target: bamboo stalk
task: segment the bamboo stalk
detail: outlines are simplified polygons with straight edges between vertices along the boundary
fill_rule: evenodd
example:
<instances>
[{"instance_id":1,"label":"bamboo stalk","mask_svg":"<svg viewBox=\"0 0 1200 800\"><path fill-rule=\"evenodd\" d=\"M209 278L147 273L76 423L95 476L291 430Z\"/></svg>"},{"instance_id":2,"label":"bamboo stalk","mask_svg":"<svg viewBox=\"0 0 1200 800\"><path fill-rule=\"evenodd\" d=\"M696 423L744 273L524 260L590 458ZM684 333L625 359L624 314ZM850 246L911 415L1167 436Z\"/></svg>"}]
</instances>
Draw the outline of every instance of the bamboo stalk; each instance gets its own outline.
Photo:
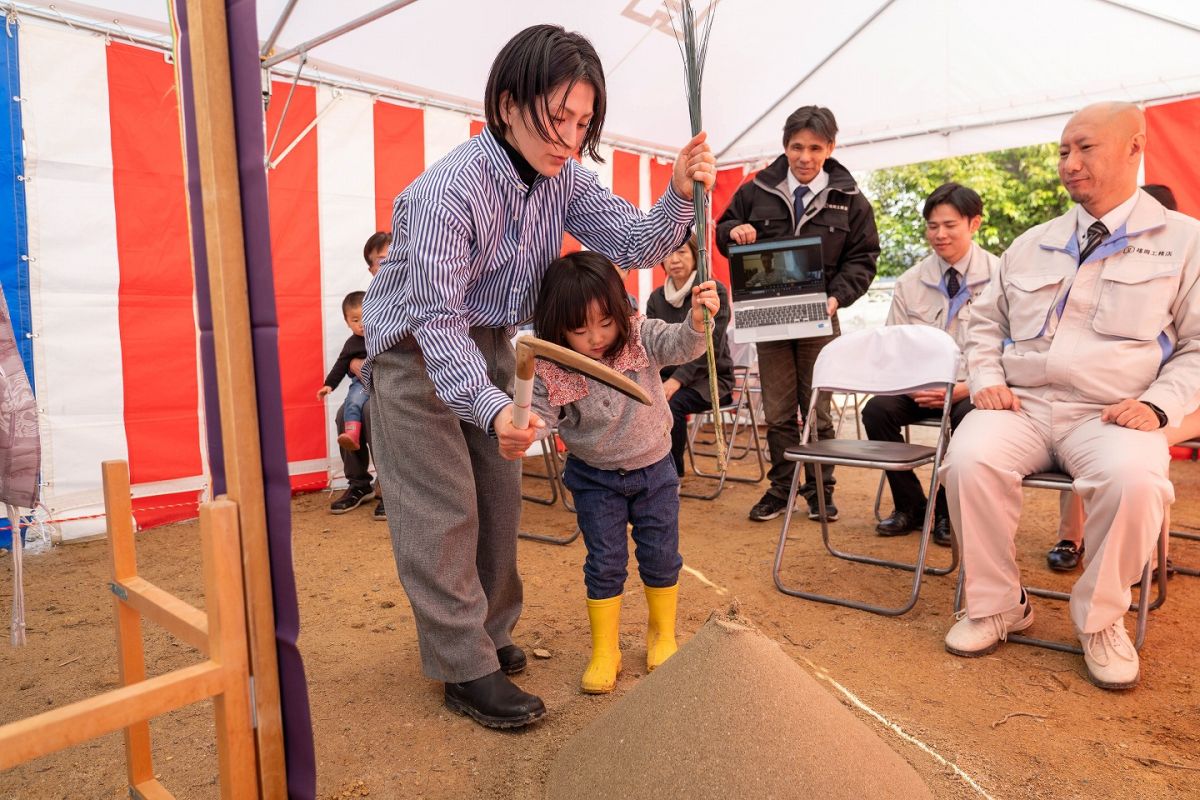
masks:
<instances>
[{"instance_id":1,"label":"bamboo stalk","mask_svg":"<svg viewBox=\"0 0 1200 800\"><path fill-rule=\"evenodd\" d=\"M684 44L683 51L692 137L696 136L702 129L701 92L703 66L710 28L706 26L702 42L697 43L695 29L695 17L690 0L682 0L681 11ZM706 355L716 447L718 470L725 470L727 463L727 454L720 408L720 400L716 369L716 358L714 342L714 320L706 307L703 311L706 346ZM702 182L696 181L693 186L693 199L698 256L696 268L700 282L711 280L710 257L710 198ZM711 8L707 25L711 25L712 10Z\"/></svg>"}]
</instances>

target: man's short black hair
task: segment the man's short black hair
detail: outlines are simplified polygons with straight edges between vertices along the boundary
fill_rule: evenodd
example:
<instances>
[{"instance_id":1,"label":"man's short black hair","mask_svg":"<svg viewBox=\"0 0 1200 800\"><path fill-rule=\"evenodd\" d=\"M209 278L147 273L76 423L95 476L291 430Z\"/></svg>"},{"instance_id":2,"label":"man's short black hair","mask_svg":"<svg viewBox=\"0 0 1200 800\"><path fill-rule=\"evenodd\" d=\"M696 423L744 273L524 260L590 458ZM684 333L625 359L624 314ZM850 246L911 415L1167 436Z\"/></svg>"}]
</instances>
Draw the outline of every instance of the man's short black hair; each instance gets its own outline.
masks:
<instances>
[{"instance_id":1,"label":"man's short black hair","mask_svg":"<svg viewBox=\"0 0 1200 800\"><path fill-rule=\"evenodd\" d=\"M511 39L498 54L492 65L486 87L484 105L487 125L502 136L509 130L501 114L501 100L506 94L521 113L527 115L534 130L546 142L558 142L560 137L546 125L546 120L553 118L555 110L549 107L550 94L563 84L569 92L580 80L589 83L594 89L593 113L579 151L597 161L602 161L598 151L606 107L605 77L599 57L589 40L579 33L566 31L560 26L544 24L526 28Z\"/></svg>"},{"instance_id":2,"label":"man's short black hair","mask_svg":"<svg viewBox=\"0 0 1200 800\"><path fill-rule=\"evenodd\" d=\"M381 248L386 248L390 246L392 239L392 233L385 231L377 231L370 236L366 241L363 251L363 256L368 265L371 265L371 255Z\"/></svg>"},{"instance_id":3,"label":"man's short black hair","mask_svg":"<svg viewBox=\"0 0 1200 800\"><path fill-rule=\"evenodd\" d=\"M1169 210L1178 211L1178 205L1172 190L1168 186L1160 184L1149 184L1141 187L1142 190L1149 194L1162 205Z\"/></svg>"},{"instance_id":4,"label":"man's short black hair","mask_svg":"<svg viewBox=\"0 0 1200 800\"><path fill-rule=\"evenodd\" d=\"M812 105L800 107L791 113L785 122L783 133L783 146L786 150L790 139L802 130L809 130L829 143L835 143L838 129L834 114L827 108Z\"/></svg>"},{"instance_id":5,"label":"man's short black hair","mask_svg":"<svg viewBox=\"0 0 1200 800\"><path fill-rule=\"evenodd\" d=\"M979 195L973 190L954 182L947 182L938 187L930 194L923 207L923 217L928 220L934 209L941 204L950 205L961 215L969 219L983 215L983 202Z\"/></svg>"},{"instance_id":6,"label":"man's short black hair","mask_svg":"<svg viewBox=\"0 0 1200 800\"><path fill-rule=\"evenodd\" d=\"M351 312L361 309L365 295L365 291L354 291L346 295L342 302L342 311L344 317L348 317Z\"/></svg>"}]
</instances>

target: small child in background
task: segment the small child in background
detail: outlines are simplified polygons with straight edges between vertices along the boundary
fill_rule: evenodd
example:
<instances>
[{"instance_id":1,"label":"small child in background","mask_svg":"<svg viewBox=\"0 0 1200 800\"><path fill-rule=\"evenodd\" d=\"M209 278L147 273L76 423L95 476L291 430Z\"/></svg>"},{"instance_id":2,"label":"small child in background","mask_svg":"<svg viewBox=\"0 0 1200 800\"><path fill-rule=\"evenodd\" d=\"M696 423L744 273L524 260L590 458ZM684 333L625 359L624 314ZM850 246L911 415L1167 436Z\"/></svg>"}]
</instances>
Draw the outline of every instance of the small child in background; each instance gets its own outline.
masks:
<instances>
[{"instance_id":1,"label":"small child in background","mask_svg":"<svg viewBox=\"0 0 1200 800\"><path fill-rule=\"evenodd\" d=\"M637 561L648 604L647 669L652 671L676 651L675 628L679 572L683 564L678 548L679 480L670 454L672 419L659 374L661 366L690 362L704 352L703 307L715 315L720 307L716 286L711 280L693 288L691 319L677 324L646 318L631 309L620 276L610 261L596 252L576 252L552 262L544 278L533 317L537 336L589 356L637 381L654 401L647 407L604 385L544 361L537 362L532 410L557 430L569 450L562 480L572 492L586 548L584 571L593 653L580 682L584 693L612 692L622 663L618 638L620 611L628 564L627 525L631 523Z\"/></svg>"},{"instance_id":2,"label":"small child in background","mask_svg":"<svg viewBox=\"0 0 1200 800\"><path fill-rule=\"evenodd\" d=\"M370 396L357 377L349 372L350 363L354 359L365 359L367 355L362 322L362 303L366 292L356 291L350 293L343 299L342 308L344 318L352 333L347 339L338 357L317 394L319 399L331 393L345 377L350 376L349 390L343 404L344 430L338 437L338 443L343 449L355 451L359 449L362 430L363 407Z\"/></svg>"}]
</instances>

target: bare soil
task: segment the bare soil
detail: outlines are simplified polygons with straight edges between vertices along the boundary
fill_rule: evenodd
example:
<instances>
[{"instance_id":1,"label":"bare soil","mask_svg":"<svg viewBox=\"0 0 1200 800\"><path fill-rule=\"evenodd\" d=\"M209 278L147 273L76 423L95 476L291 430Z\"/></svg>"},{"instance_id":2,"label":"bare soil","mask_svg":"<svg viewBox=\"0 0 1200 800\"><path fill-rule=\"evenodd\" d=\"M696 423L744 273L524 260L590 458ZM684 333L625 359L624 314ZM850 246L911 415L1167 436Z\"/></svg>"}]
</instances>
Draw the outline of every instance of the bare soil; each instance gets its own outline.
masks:
<instances>
[{"instance_id":1,"label":"bare soil","mask_svg":"<svg viewBox=\"0 0 1200 800\"><path fill-rule=\"evenodd\" d=\"M1168 604L1151 616L1138 689L1118 694L1089 685L1080 656L1012 644L981 660L956 658L943 651L942 636L953 621L954 576L928 578L915 610L896 619L788 597L775 590L770 573L781 525L747 521L746 513L764 486L732 483L716 502L683 501L681 547L687 568L681 578L679 633L682 642L735 599L745 615L915 768L938 798L1080 798L1200 796L1200 714L1197 707L1197 636L1192 624L1200 610L1200 579L1180 575L1171 579ZM412 615L395 573L386 526L371 519L372 502L345 516L329 516L325 493L297 497L293 503L294 552L321 798L543 798L549 765L568 739L615 704L643 678L645 605L635 571L630 579L622 624L626 668L612 696L583 696L577 686L589 645L581 572L582 540L563 547L524 540L519 551L527 604L515 638L532 656L519 684L543 697L550 712L545 721L520 733L491 732L442 708L441 686L421 676ZM29 644L19 650L0 643L0 722L11 722L115 687L118 681L107 546L100 541L61 547L26 560ZM127 798L121 736L115 734L0 774L0 798ZM202 703L153 722L156 766L163 783L181 798L218 797L211 708ZM790 581L898 604L906 594L909 574L833 560L820 549L819 526L801 515L794 521L783 574ZM138 534L139 564L144 577L197 605L202 605L197 524L188 522ZM911 557L917 539L883 540L872 533L876 472L838 471L837 501L842 518L831 527L841 546L895 557ZM1047 571L1043 554L1056 538L1057 495L1028 490L1018 550L1027 583L1067 590L1073 578ZM1174 528L1200 525L1200 463L1174 462ZM147 624L147 664L155 674L199 660L195 652ZM562 508L526 503L525 530L569 536L574 518ZM1034 634L1068 641L1072 635L1064 604L1041 599ZM1200 567L1200 544L1172 543L1173 561ZM8 566L0 567L0 608L7 620L11 588ZM719 748L726 730L675 730L675 736L708 737ZM546 483L527 477L527 492L545 492ZM935 547L932 557L944 564L948 551ZM691 476L684 489L701 487Z\"/></svg>"}]
</instances>

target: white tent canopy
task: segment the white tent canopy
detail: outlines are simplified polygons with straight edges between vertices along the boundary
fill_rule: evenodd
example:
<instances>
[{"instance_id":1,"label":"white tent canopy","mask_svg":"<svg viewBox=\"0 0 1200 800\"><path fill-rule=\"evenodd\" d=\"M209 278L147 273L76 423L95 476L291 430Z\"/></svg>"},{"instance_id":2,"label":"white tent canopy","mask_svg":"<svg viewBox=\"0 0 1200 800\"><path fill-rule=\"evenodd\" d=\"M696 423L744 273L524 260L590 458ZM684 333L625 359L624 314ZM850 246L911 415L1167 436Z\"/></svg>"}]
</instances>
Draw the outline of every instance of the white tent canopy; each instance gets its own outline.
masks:
<instances>
[{"instance_id":1,"label":"white tent canopy","mask_svg":"<svg viewBox=\"0 0 1200 800\"><path fill-rule=\"evenodd\" d=\"M721 164L757 162L779 153L782 122L794 107L813 103L833 108L840 125L839 158L857 170L1054 140L1070 112L1095 100L1127 100L1147 104L1200 95L1200 3L1184 0L1012 0L1002 3L956 0L851 0L819 5L787 0L712 0L714 19L705 76L704 123ZM667 9L675 0L410 0L382 18L306 50L302 79L338 82L423 103L480 112L488 67L503 43L526 25L552 21L590 37L605 64L609 101L605 139L629 147L671 154L689 137L681 58ZM281 55L382 7L367 0L260 0L257 5L260 38L266 40L286 16L272 51ZM95 3L57 2L52 13L99 24L113 31L162 39L169 29L163 0L108 0ZM294 74L301 57L298 53L277 66ZM710 10L708 0L694 0L700 16ZM16 3L17 8L49 8L48 4Z\"/></svg>"}]
</instances>

